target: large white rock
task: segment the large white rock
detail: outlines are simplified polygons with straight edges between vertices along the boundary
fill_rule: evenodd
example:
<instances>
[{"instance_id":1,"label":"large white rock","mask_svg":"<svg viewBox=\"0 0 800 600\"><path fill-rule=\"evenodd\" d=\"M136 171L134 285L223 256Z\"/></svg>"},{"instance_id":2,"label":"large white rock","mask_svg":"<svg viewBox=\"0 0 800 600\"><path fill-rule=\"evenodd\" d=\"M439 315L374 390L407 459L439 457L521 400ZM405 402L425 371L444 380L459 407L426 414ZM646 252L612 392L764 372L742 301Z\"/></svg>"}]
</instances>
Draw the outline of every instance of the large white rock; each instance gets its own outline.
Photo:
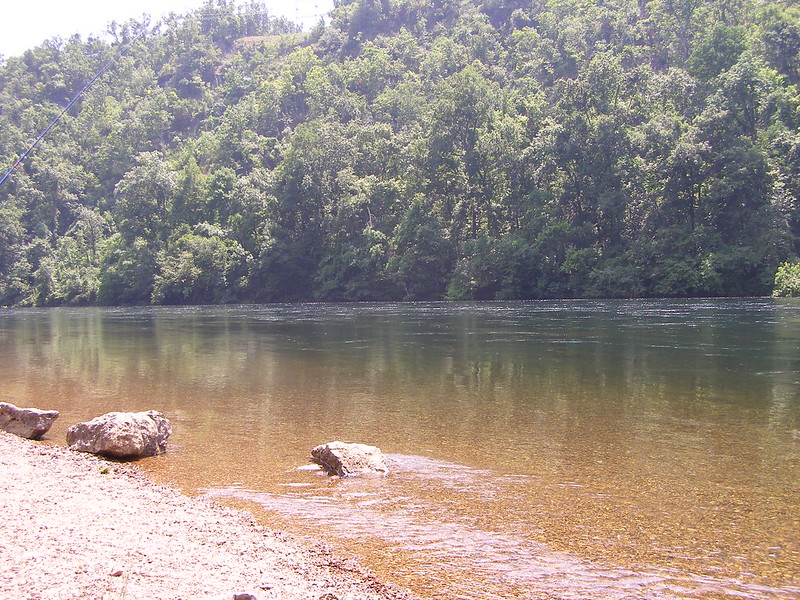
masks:
<instances>
[{"instance_id":1,"label":"large white rock","mask_svg":"<svg viewBox=\"0 0 800 600\"><path fill-rule=\"evenodd\" d=\"M389 471L383 454L378 447L357 443L347 443L339 441L334 441L316 447L311 450L312 459L322 466L328 473L337 475L341 477L349 477L364 474L375 474L386 475Z\"/></svg>"},{"instance_id":2,"label":"large white rock","mask_svg":"<svg viewBox=\"0 0 800 600\"><path fill-rule=\"evenodd\" d=\"M31 439L37 439L44 435L51 427L53 423L59 415L58 411L53 410L47 411L34 408L21 408L9 403L1 402L0 407L0 430L15 434L21 437Z\"/></svg>"},{"instance_id":3,"label":"large white rock","mask_svg":"<svg viewBox=\"0 0 800 600\"><path fill-rule=\"evenodd\" d=\"M171 432L171 423L162 413L155 411L133 413L129 412L112 412L95 418L90 421L71 426L67 431L67 443L72 450L119 458L133 458L156 455L164 452Z\"/></svg>"}]
</instances>

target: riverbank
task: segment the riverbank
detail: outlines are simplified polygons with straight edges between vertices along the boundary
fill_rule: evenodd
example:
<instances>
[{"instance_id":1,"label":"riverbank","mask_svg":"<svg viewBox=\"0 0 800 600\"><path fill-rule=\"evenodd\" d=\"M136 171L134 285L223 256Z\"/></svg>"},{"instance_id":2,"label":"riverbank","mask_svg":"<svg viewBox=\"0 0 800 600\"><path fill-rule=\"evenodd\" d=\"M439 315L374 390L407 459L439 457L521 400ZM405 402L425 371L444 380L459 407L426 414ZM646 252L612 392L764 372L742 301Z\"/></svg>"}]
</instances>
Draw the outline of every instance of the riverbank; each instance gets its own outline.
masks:
<instances>
[{"instance_id":1,"label":"riverbank","mask_svg":"<svg viewBox=\"0 0 800 600\"><path fill-rule=\"evenodd\" d=\"M281 534L262 527L247 513L226 508L207 500L190 498L171 488L155 484L133 467L0 433L0 597L34 600L123 599L175 600L230 599L239 594L249 594L258 600L280 599L285 600L397 600L411 598L404 592L380 583L351 562L332 555L324 546L304 546Z\"/></svg>"}]
</instances>

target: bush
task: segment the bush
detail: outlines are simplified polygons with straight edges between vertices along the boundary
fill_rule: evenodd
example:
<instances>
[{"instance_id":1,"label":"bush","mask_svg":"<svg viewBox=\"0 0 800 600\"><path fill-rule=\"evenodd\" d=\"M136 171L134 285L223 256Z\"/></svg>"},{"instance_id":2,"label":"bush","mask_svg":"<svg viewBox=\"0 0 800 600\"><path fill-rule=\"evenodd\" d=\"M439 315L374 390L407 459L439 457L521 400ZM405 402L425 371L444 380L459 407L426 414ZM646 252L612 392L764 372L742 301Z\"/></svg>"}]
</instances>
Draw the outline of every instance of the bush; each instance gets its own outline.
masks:
<instances>
[{"instance_id":1,"label":"bush","mask_svg":"<svg viewBox=\"0 0 800 600\"><path fill-rule=\"evenodd\" d=\"M778 268L774 280L773 297L800 297L800 263L784 262Z\"/></svg>"}]
</instances>

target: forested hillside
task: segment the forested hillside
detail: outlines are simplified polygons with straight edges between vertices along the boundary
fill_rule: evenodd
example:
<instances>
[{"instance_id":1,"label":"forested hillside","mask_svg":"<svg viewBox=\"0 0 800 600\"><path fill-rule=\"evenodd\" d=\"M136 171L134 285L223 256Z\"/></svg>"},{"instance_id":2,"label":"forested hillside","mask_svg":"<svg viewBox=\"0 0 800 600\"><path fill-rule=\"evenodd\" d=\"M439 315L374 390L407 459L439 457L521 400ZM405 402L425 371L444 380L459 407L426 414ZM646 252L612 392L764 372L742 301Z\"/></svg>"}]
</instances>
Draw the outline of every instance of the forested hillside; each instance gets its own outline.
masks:
<instances>
[{"instance_id":1,"label":"forested hillside","mask_svg":"<svg viewBox=\"0 0 800 600\"><path fill-rule=\"evenodd\" d=\"M211 0L192 14L156 25L134 22L109 27L118 41L54 40L3 62L0 72L0 155L6 168L124 42L135 40L0 189L0 304L46 305L306 301L752 295L770 294L777 267L800 254L800 9L790 0L340 0L330 21L305 34L286 20L269 18L267 6Z\"/></svg>"}]
</instances>

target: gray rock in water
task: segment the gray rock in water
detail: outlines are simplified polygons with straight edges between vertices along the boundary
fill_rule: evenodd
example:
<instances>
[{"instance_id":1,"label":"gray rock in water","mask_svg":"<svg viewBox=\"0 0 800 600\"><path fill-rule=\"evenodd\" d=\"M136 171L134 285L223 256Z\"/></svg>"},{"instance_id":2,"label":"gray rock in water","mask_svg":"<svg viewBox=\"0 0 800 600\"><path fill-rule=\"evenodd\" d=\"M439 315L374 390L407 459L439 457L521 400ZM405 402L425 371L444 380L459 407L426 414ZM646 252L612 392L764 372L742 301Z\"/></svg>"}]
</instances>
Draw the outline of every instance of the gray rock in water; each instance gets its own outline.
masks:
<instances>
[{"instance_id":1,"label":"gray rock in water","mask_svg":"<svg viewBox=\"0 0 800 600\"><path fill-rule=\"evenodd\" d=\"M27 439L39 439L51 428L53 423L59 417L59 411L46 411L34 408L21 408L9 403L1 402L0 407L0 429Z\"/></svg>"},{"instance_id":2,"label":"gray rock in water","mask_svg":"<svg viewBox=\"0 0 800 600\"><path fill-rule=\"evenodd\" d=\"M135 458L160 454L166 450L167 441L171 433L171 423L162 413L154 411L133 413L129 412L111 412L86 422L71 426L67 431L67 442L70 449L115 458Z\"/></svg>"},{"instance_id":3,"label":"gray rock in water","mask_svg":"<svg viewBox=\"0 0 800 600\"><path fill-rule=\"evenodd\" d=\"M328 473L337 475L341 477L350 477L365 474L375 474L386 475L389 471L383 454L379 448L363 444L335 441L326 444L320 445L312 449L311 453L313 460L322 466Z\"/></svg>"}]
</instances>

